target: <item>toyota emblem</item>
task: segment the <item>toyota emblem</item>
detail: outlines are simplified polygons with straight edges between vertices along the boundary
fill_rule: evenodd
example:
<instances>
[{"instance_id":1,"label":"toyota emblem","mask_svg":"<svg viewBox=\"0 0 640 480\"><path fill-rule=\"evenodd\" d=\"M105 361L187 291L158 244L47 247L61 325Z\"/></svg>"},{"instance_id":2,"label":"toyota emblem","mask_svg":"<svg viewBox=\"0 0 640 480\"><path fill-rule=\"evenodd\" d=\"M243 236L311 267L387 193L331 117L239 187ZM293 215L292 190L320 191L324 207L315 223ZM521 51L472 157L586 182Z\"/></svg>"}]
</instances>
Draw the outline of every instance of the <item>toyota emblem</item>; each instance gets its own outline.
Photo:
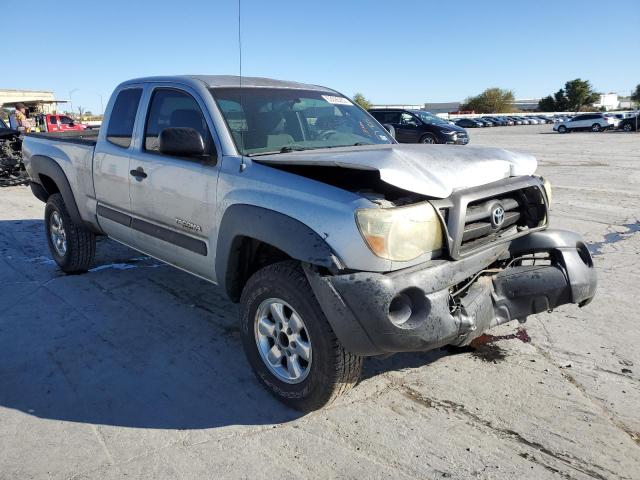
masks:
<instances>
[{"instance_id":1,"label":"toyota emblem","mask_svg":"<svg viewBox=\"0 0 640 480\"><path fill-rule=\"evenodd\" d=\"M504 222L505 218L505 213L504 208L500 205L496 205L493 209L491 213L491 221L493 228L497 228L501 227Z\"/></svg>"}]
</instances>

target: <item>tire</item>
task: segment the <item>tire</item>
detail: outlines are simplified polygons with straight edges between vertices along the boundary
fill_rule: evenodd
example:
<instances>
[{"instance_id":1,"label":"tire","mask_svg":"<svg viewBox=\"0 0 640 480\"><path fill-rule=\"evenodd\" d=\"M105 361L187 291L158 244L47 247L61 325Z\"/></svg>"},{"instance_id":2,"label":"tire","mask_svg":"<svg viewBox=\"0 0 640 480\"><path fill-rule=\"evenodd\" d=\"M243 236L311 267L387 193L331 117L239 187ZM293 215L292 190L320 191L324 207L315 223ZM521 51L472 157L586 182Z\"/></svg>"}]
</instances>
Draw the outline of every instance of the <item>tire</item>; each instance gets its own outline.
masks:
<instances>
[{"instance_id":1,"label":"tire","mask_svg":"<svg viewBox=\"0 0 640 480\"><path fill-rule=\"evenodd\" d=\"M602 131L602 128L600 124L596 123L594 123L591 127L591 131L594 132L598 132Z\"/></svg>"},{"instance_id":2,"label":"tire","mask_svg":"<svg viewBox=\"0 0 640 480\"><path fill-rule=\"evenodd\" d=\"M47 201L45 211L45 228L48 246L54 260L65 273L78 273L87 271L90 267L94 260L96 243L95 234L82 225L76 225L71 219L61 194L57 193L50 196Z\"/></svg>"},{"instance_id":3,"label":"tire","mask_svg":"<svg viewBox=\"0 0 640 480\"><path fill-rule=\"evenodd\" d=\"M346 351L337 338L321 309L298 262L284 261L262 268L249 279L241 295L240 306L241 337L246 356L258 379L270 393L289 406L304 412L316 410L329 404L356 384L361 374L363 358ZM294 347L300 349L303 344L308 348L308 361L293 351ZM300 375L292 379L290 361L297 362ZM283 323L282 329L278 328L277 318L288 318L288 323ZM275 361L268 365L268 353L277 352L272 356ZM303 323L296 336L294 323ZM273 313L272 307L281 312L284 316ZM302 322L294 321L294 313Z\"/></svg>"},{"instance_id":4,"label":"tire","mask_svg":"<svg viewBox=\"0 0 640 480\"><path fill-rule=\"evenodd\" d=\"M558 132L562 134L562 133L566 133L568 130L565 125L560 125L558 128Z\"/></svg>"},{"instance_id":5,"label":"tire","mask_svg":"<svg viewBox=\"0 0 640 480\"><path fill-rule=\"evenodd\" d=\"M627 123L623 126L623 130L626 132L631 132L633 129L633 125L632 127L631 123Z\"/></svg>"},{"instance_id":6,"label":"tire","mask_svg":"<svg viewBox=\"0 0 640 480\"><path fill-rule=\"evenodd\" d=\"M422 137L421 138L419 143L424 144L437 144L438 142L436 138L431 134L427 134Z\"/></svg>"}]
</instances>

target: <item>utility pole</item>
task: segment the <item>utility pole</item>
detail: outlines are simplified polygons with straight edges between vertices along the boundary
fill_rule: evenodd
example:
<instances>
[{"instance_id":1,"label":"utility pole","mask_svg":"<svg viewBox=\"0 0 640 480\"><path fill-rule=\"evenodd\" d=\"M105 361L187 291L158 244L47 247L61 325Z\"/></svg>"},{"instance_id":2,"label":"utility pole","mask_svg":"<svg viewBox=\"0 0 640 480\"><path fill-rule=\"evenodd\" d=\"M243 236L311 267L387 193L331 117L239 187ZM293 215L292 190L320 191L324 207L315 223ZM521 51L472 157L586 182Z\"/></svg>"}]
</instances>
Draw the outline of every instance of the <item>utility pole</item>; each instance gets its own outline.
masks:
<instances>
[{"instance_id":1,"label":"utility pole","mask_svg":"<svg viewBox=\"0 0 640 480\"><path fill-rule=\"evenodd\" d=\"M73 93L78 91L80 89L76 88L69 91L69 96L70 110L72 114L74 113L72 99L72 95Z\"/></svg>"}]
</instances>

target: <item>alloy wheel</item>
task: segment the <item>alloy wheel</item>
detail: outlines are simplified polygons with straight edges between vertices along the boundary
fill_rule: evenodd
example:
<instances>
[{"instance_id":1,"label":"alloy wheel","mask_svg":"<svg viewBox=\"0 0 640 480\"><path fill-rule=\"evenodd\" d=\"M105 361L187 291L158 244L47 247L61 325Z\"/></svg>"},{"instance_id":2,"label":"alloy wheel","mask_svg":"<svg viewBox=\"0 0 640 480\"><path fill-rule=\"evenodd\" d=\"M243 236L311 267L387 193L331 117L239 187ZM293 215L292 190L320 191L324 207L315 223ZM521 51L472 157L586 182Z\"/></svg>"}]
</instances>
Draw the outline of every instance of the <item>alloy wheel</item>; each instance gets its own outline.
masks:
<instances>
[{"instance_id":1,"label":"alloy wheel","mask_svg":"<svg viewBox=\"0 0 640 480\"><path fill-rule=\"evenodd\" d=\"M52 244L56 252L60 257L65 257L67 250L67 241L66 234L63 223L61 215L58 211L53 211L50 218L50 233Z\"/></svg>"},{"instance_id":2,"label":"alloy wheel","mask_svg":"<svg viewBox=\"0 0 640 480\"><path fill-rule=\"evenodd\" d=\"M308 331L301 316L286 302L277 298L270 298L263 301L257 309L254 325L255 340L262 360L271 372L280 380L286 383L295 384L304 381L310 371L312 359L312 346Z\"/></svg>"}]
</instances>

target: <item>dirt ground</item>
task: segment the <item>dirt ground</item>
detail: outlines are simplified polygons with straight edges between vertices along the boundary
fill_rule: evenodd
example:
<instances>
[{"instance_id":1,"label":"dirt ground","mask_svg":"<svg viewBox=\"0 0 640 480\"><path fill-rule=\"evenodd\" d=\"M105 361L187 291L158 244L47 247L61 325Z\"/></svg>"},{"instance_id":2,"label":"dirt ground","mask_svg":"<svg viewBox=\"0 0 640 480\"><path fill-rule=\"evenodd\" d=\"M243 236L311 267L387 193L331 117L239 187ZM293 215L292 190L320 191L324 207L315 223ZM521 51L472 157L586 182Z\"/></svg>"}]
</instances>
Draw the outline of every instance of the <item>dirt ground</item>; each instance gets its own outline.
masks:
<instances>
[{"instance_id":1,"label":"dirt ground","mask_svg":"<svg viewBox=\"0 0 640 480\"><path fill-rule=\"evenodd\" d=\"M565 306L552 313L534 316L523 326L509 324L492 330L483 345L463 351L442 350L367 360L361 384L327 409L303 416L282 406L257 384L243 354L237 328L237 309L212 285L107 240L99 240L96 266L87 275L65 276L52 261L45 243L42 220L44 207L25 187L0 188L0 479L169 478L425 478L487 478L640 479L640 330L638 319L640 284L640 134L610 133L553 134L550 126L471 129L471 145L496 146L535 154L540 162L540 172L554 184L551 226L579 231L590 242L599 276L598 296L588 307Z\"/></svg>"}]
</instances>

